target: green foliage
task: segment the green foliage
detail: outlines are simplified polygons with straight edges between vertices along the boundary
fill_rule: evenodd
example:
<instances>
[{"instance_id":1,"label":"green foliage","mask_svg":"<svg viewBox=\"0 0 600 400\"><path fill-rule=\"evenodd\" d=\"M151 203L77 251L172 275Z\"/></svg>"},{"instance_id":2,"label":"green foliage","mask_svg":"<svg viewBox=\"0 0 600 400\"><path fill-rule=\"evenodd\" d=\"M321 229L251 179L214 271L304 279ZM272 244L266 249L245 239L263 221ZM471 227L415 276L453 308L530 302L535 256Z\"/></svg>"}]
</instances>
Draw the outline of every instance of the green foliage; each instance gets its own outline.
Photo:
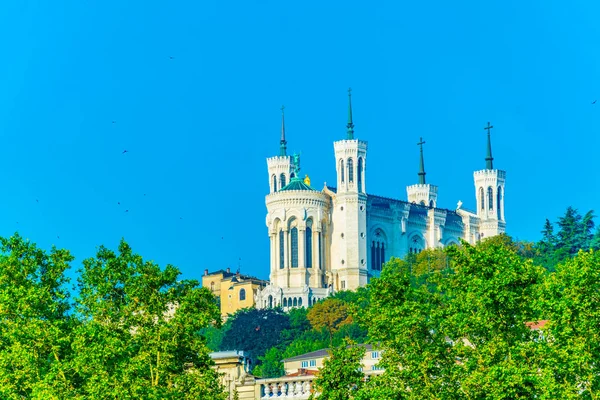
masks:
<instances>
[{"instance_id":1,"label":"green foliage","mask_svg":"<svg viewBox=\"0 0 600 400\"><path fill-rule=\"evenodd\" d=\"M546 267L550 271L554 271L557 264L575 256L579 250L600 249L600 228L594 233L595 224L594 220L595 216L592 210L589 211L582 217L574 207L568 207L563 216L559 218L556 224L559 228L556 234L554 230L554 225L547 218L542 231L542 238L535 246L536 253L535 260Z\"/></svg>"},{"instance_id":2,"label":"green foliage","mask_svg":"<svg viewBox=\"0 0 600 400\"><path fill-rule=\"evenodd\" d=\"M341 345L334 347L330 353L330 357L325 360L323 368L320 369L317 377L314 382L314 388L319 395L311 394L310 399L329 400L344 400L353 399L356 392L360 390L363 384L363 373L358 369L362 367L361 361L365 353L364 346L356 346L356 343L346 338Z\"/></svg>"},{"instance_id":3,"label":"green foliage","mask_svg":"<svg viewBox=\"0 0 600 400\"><path fill-rule=\"evenodd\" d=\"M121 241L118 254L101 246L96 257L85 260L78 283L80 295L77 300L77 311L85 323L77 327L72 345L74 353L73 367L77 372L82 382L81 393L92 398L190 398L191 394L206 397L223 398L223 393L215 373L210 367L212 363L203 338L197 334L202 328L220 323L220 313L212 295L207 289L200 287L197 281L178 280L179 272L175 267L169 265L163 269L134 253L126 243Z\"/></svg>"},{"instance_id":4,"label":"green foliage","mask_svg":"<svg viewBox=\"0 0 600 400\"><path fill-rule=\"evenodd\" d=\"M256 366L252 372L254 376L265 378L270 378L283 376L285 373L284 366L282 361L280 360L284 360L283 353L280 349L276 347L271 347L264 356L259 356L260 363Z\"/></svg>"},{"instance_id":5,"label":"green foliage","mask_svg":"<svg viewBox=\"0 0 600 400\"><path fill-rule=\"evenodd\" d=\"M330 342L331 344L333 341L333 336L341 327L352 323L351 310L347 303L339 299L333 298L328 298L313 305L310 309L307 316L313 329L318 330L326 329L329 334Z\"/></svg>"},{"instance_id":6,"label":"green foliage","mask_svg":"<svg viewBox=\"0 0 600 400\"><path fill-rule=\"evenodd\" d=\"M544 351L545 373L548 378L548 387L553 398L572 398L595 399L600 388L600 308L598 307L600 290L600 252L593 251L587 252L580 251L577 256L558 267L556 273L549 276L543 288L541 307L549 321L545 330Z\"/></svg>"},{"instance_id":7,"label":"green foliage","mask_svg":"<svg viewBox=\"0 0 600 400\"><path fill-rule=\"evenodd\" d=\"M70 308L68 292L65 287L68 281L64 274L74 259L68 251L52 248L49 254L15 234L9 238L0 238L0 377L0 398L7 399L67 397L74 392L74 375L68 364L70 349L71 332L78 322L68 315Z\"/></svg>"},{"instance_id":8,"label":"green foliage","mask_svg":"<svg viewBox=\"0 0 600 400\"><path fill-rule=\"evenodd\" d=\"M0 374L0 399L120 399L124 398L169 399L207 398L224 399L225 395L216 373L210 367L212 363L202 337L197 332L206 327L220 323L220 315L213 296L194 281L178 280L179 270L169 265L163 270L133 253L125 242L120 242L118 255L101 246L96 257L85 260L79 279L79 296L70 304L65 273L73 259L67 250L52 249L48 254L16 235L8 239L0 238Z\"/></svg>"},{"instance_id":9,"label":"green foliage","mask_svg":"<svg viewBox=\"0 0 600 400\"><path fill-rule=\"evenodd\" d=\"M369 334L372 341L380 343L384 350L381 363L386 369L384 374L371 380L360 393L359 398L389 399L398 398L423 399L492 398L496 399L531 398L542 391L543 383L537 374L539 363L535 334L526 326L526 322L537 319L535 304L537 297L536 289L544 279L543 269L533 265L532 260L524 260L507 242L505 237L483 242L475 247L464 243L460 248L450 247L447 252L452 261L450 270L430 275L425 284L414 284L407 263L400 260L393 260L386 265L380 278L371 282L371 305L367 311L367 317L370 321Z\"/></svg>"},{"instance_id":10,"label":"green foliage","mask_svg":"<svg viewBox=\"0 0 600 400\"><path fill-rule=\"evenodd\" d=\"M290 317L280 309L244 309L237 312L230 318L227 324L229 329L225 332L221 346L221 350L243 350L254 365L258 364L260 357L265 355L268 350L281 344L283 331L291 328Z\"/></svg>"}]
</instances>

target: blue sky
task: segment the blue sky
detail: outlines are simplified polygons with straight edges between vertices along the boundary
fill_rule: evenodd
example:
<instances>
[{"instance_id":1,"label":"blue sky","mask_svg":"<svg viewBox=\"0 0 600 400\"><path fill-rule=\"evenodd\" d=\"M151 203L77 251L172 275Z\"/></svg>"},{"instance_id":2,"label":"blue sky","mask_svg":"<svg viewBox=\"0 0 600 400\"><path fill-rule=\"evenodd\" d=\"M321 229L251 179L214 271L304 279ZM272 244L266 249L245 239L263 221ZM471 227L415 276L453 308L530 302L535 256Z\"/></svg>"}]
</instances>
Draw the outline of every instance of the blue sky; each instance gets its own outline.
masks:
<instances>
[{"instance_id":1,"label":"blue sky","mask_svg":"<svg viewBox=\"0 0 600 400\"><path fill-rule=\"evenodd\" d=\"M264 197L269 190L265 157L278 154L280 106L285 103L288 150L302 152L302 172L310 175L314 188L336 179L332 142L345 136L347 88L352 86L356 137L369 141L367 181L368 192L405 200L406 186L417 182L419 136L425 138L425 162L428 182L439 186L439 206L452 209L460 199L466 208L474 208L473 171L485 167L485 124L491 120L495 167L507 170L506 213L508 233L520 239L537 240L545 218L556 219L570 204L582 212L599 207L598 158L600 123L600 96L600 3L589 1L416 2L290 1L51 1L11 0L0 2L0 132L2 139L0 162L4 184L0 199L0 236L18 232L47 249L53 244L73 250L77 266L101 244L115 248L122 236L145 258L179 266L185 278L199 278L204 270L242 266L242 272L268 278L268 243Z\"/></svg>"}]
</instances>

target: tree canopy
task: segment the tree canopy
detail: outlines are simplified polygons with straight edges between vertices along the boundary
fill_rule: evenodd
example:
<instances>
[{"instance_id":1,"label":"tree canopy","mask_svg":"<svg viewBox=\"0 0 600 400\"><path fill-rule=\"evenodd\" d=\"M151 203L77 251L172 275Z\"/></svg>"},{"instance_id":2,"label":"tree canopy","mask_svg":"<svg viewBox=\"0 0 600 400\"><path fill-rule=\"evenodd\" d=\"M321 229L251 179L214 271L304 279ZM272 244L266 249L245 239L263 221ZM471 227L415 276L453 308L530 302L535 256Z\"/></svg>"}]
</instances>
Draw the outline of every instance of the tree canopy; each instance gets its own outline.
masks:
<instances>
[{"instance_id":1,"label":"tree canopy","mask_svg":"<svg viewBox=\"0 0 600 400\"><path fill-rule=\"evenodd\" d=\"M0 238L0 375L0 397L7 399L31 398L36 399L120 399L124 398L171 399L205 398L224 399L225 394L212 365L204 339L198 332L204 327L220 324L220 314L214 298L209 291L200 287L197 281L179 280L179 271L171 265L163 269L133 252L127 243L121 241L117 253L101 246L96 256L85 260L78 279L78 295L70 301L66 272L74 258L67 251L54 248L48 253L16 235L10 238Z\"/></svg>"}]
</instances>

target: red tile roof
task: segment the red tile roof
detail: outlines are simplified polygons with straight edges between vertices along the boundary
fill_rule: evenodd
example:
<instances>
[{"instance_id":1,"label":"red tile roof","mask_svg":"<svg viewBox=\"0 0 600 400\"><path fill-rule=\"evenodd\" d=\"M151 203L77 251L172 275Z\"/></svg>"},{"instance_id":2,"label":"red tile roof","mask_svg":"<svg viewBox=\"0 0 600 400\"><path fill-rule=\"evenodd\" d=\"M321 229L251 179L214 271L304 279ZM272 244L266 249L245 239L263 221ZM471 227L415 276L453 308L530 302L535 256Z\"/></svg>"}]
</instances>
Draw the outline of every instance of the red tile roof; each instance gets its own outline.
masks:
<instances>
[{"instance_id":1,"label":"red tile roof","mask_svg":"<svg viewBox=\"0 0 600 400\"><path fill-rule=\"evenodd\" d=\"M540 320L538 321L526 322L526 326L527 326L532 330L538 330L544 328L544 327L548 322L548 320Z\"/></svg>"}]
</instances>

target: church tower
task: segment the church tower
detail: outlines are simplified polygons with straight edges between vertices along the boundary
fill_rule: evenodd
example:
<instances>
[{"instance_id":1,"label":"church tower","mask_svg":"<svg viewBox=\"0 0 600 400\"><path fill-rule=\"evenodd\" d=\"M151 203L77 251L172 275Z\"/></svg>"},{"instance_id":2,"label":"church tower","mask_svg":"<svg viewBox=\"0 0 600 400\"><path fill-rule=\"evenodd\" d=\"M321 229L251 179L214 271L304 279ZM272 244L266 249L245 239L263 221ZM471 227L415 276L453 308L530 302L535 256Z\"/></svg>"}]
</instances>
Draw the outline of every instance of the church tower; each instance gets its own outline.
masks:
<instances>
[{"instance_id":1,"label":"church tower","mask_svg":"<svg viewBox=\"0 0 600 400\"><path fill-rule=\"evenodd\" d=\"M354 126L352 116L351 89L348 89L348 112L347 133L346 139L334 142L337 178L337 190L333 200L331 250L331 270L328 279L334 290L353 290L367 283L367 246L366 239L367 223L366 166L367 142L354 138Z\"/></svg>"},{"instance_id":2,"label":"church tower","mask_svg":"<svg viewBox=\"0 0 600 400\"><path fill-rule=\"evenodd\" d=\"M506 225L505 221L504 204L505 182L506 172L502 170L494 169L493 162L490 131L493 127L488 121L488 125L483 129L487 130L487 142L486 167L485 169L474 172L474 179L476 194L476 199L477 215L480 220L479 230L480 238L494 236L505 232Z\"/></svg>"},{"instance_id":3,"label":"church tower","mask_svg":"<svg viewBox=\"0 0 600 400\"><path fill-rule=\"evenodd\" d=\"M407 187L407 191L408 201L412 203L435 208L437 205L437 194L438 190L437 186L426 183L423 150L423 144L426 144L421 136L419 143L416 144L420 146L420 166L418 175L419 177L419 183Z\"/></svg>"},{"instance_id":4,"label":"church tower","mask_svg":"<svg viewBox=\"0 0 600 400\"><path fill-rule=\"evenodd\" d=\"M281 125L280 153L279 156L271 157L267 159L269 177L270 193L276 192L290 183L293 173L292 169L293 165L291 157L287 155L287 143L285 136L284 105L281 109L282 116Z\"/></svg>"}]
</instances>

